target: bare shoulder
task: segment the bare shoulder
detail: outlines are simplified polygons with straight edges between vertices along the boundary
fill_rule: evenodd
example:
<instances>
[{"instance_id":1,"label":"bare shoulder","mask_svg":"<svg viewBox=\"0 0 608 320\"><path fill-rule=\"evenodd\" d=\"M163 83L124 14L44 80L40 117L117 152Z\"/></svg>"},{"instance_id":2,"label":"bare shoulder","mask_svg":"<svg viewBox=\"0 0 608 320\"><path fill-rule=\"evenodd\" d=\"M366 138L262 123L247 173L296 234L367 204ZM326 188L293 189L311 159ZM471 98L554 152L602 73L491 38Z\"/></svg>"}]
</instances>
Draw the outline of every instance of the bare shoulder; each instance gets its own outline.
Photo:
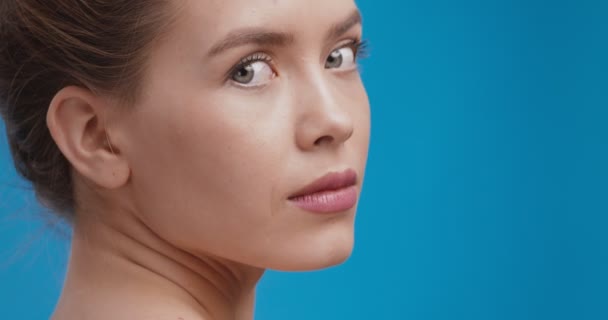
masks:
<instances>
[{"instance_id":1,"label":"bare shoulder","mask_svg":"<svg viewBox=\"0 0 608 320\"><path fill-rule=\"evenodd\" d=\"M89 313L85 312L55 312L49 320L127 320L133 320L137 319L146 320L215 320L210 317L200 316L202 315L181 311L172 313L168 312L127 312L112 310L101 312L98 311Z\"/></svg>"},{"instance_id":2,"label":"bare shoulder","mask_svg":"<svg viewBox=\"0 0 608 320\"><path fill-rule=\"evenodd\" d=\"M151 310L155 307L141 309L149 309L147 310L139 310L121 309L107 310L91 309L85 310L81 309L63 310L57 309L50 320L133 320L137 319L146 320L215 320L210 317L201 315L201 314L186 310L173 311L167 310Z\"/></svg>"},{"instance_id":3,"label":"bare shoulder","mask_svg":"<svg viewBox=\"0 0 608 320\"><path fill-rule=\"evenodd\" d=\"M182 301L169 299L148 293L134 292L115 292L111 294L102 290L96 292L77 296L63 296L59 302L50 320L147 320L215 320L208 314L205 311L187 304Z\"/></svg>"}]
</instances>

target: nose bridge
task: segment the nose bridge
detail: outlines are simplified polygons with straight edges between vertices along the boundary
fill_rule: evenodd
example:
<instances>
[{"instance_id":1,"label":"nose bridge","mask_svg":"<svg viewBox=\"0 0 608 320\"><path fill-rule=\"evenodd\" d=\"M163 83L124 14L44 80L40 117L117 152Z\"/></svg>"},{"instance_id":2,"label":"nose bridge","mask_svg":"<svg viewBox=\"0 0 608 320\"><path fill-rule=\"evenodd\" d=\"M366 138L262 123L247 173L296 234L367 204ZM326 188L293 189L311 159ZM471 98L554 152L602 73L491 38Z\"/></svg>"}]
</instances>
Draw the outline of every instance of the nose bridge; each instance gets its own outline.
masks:
<instances>
[{"instance_id":1,"label":"nose bridge","mask_svg":"<svg viewBox=\"0 0 608 320\"><path fill-rule=\"evenodd\" d=\"M345 99L346 95L340 91L339 84L331 80L333 76L329 74L326 69L318 68L307 68L307 72L303 73L300 83L296 89L297 93L297 97L298 123L296 135L297 144L303 149L308 149L318 147L322 145L338 145L349 139L353 132L353 125L352 120L347 108Z\"/></svg>"}]
</instances>

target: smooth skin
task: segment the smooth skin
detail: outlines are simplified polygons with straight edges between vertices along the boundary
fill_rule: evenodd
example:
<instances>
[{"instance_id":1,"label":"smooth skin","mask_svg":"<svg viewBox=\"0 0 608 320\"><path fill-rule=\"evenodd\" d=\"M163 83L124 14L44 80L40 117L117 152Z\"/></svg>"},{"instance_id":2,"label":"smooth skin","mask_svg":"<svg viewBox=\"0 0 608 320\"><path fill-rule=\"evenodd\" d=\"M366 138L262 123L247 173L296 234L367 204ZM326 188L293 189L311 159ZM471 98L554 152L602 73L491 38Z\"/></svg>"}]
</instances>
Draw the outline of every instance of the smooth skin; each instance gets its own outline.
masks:
<instances>
[{"instance_id":1,"label":"smooth skin","mask_svg":"<svg viewBox=\"0 0 608 320\"><path fill-rule=\"evenodd\" d=\"M355 207L343 212L327 214L311 213L295 206L287 198L324 174L352 169L358 174L357 189L361 190L368 150L370 119L368 99L356 65L357 44L363 34L357 8L353 0L185 0L168 0L178 16L176 22L150 53L141 86L143 90L133 106L122 107L112 98L80 87L68 86L56 94L47 113L47 124L56 143L72 165L77 204L68 274L61 297L53 316L53 320L144 319L253 319L256 285L266 269L297 271L325 268L345 261L353 251Z\"/></svg>"}]
</instances>

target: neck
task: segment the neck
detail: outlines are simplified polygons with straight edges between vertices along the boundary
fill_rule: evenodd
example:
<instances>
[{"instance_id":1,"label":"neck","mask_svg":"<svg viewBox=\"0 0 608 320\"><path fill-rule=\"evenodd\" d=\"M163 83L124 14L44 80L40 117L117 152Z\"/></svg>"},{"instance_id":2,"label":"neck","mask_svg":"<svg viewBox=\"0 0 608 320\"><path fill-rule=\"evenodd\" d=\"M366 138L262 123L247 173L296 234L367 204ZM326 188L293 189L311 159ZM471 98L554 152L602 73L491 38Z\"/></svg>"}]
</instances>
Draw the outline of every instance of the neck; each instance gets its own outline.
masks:
<instances>
[{"instance_id":1,"label":"neck","mask_svg":"<svg viewBox=\"0 0 608 320\"><path fill-rule=\"evenodd\" d=\"M55 320L71 319L69 310L80 309L74 318L82 318L83 314L99 314L103 320L113 313L115 318L146 316L166 316L178 319L229 319L248 320L253 319L255 288L264 271L259 269L199 253L193 253L180 249L164 240L133 215L124 214L112 222L94 219L92 215L85 215L75 221L71 256L64 290L55 314ZM83 306L90 308L82 311Z\"/></svg>"}]
</instances>

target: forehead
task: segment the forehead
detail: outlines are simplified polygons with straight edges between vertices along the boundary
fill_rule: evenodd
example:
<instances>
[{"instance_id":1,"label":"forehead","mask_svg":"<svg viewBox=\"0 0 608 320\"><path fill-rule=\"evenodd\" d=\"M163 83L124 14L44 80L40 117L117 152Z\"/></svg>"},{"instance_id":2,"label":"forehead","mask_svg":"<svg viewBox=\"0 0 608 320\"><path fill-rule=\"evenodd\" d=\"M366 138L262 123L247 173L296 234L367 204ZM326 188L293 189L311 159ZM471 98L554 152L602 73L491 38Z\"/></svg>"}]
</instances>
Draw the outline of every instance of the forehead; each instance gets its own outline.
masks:
<instances>
[{"instance_id":1,"label":"forehead","mask_svg":"<svg viewBox=\"0 0 608 320\"><path fill-rule=\"evenodd\" d=\"M344 18L357 8L354 0L185 0L179 2L178 19L175 26L178 32L196 34L205 42L215 40L235 29L255 27L262 27L279 31L292 33L303 37L307 34L323 33L328 27Z\"/></svg>"}]
</instances>

